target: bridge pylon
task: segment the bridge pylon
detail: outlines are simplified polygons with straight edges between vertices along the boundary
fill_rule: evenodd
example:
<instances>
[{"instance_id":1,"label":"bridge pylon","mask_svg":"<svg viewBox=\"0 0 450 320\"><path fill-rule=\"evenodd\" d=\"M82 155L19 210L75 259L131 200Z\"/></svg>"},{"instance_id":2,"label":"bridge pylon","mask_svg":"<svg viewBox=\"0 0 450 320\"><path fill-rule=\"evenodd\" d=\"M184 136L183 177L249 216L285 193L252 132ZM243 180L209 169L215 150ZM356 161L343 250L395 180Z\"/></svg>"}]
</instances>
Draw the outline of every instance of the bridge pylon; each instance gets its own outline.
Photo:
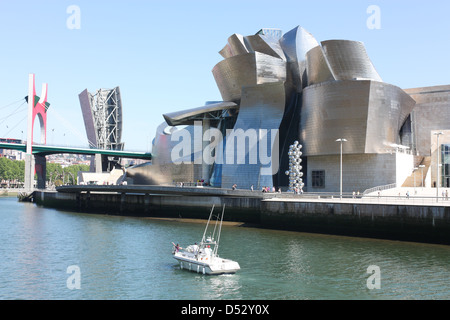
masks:
<instances>
[{"instance_id":1,"label":"bridge pylon","mask_svg":"<svg viewBox=\"0 0 450 320\"><path fill-rule=\"evenodd\" d=\"M33 141L34 125L36 117L39 119L40 127L40 144L46 144L47 124L47 111L50 105L47 101L48 86L45 82L42 86L42 92L40 97L36 96L35 79L35 74L29 74L29 79L28 94L27 98L28 106L27 137L27 145L25 157L25 189L31 192L34 188L34 175L37 174L38 178L38 183L37 185L38 189L45 189L46 163L45 156L41 156L33 157L32 149Z\"/></svg>"}]
</instances>

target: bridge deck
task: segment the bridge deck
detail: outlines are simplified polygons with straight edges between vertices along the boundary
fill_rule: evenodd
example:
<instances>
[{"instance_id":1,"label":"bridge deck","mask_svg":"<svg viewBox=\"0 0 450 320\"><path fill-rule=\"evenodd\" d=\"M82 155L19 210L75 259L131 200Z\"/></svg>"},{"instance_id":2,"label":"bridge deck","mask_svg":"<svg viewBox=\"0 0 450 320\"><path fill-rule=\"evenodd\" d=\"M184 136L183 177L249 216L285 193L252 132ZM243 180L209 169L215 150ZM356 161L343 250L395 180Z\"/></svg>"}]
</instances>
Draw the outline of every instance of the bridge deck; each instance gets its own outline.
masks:
<instances>
[{"instance_id":1,"label":"bridge deck","mask_svg":"<svg viewBox=\"0 0 450 320\"><path fill-rule=\"evenodd\" d=\"M100 154L110 156L114 156L124 158L140 159L144 159L151 160L152 158L151 153L142 152L124 151L114 150L92 149L88 148L66 147L55 146L39 145L33 145L32 149L34 154L40 155L61 154L82 154L89 155ZM0 143L0 149L7 149L18 150L26 153L26 144Z\"/></svg>"}]
</instances>

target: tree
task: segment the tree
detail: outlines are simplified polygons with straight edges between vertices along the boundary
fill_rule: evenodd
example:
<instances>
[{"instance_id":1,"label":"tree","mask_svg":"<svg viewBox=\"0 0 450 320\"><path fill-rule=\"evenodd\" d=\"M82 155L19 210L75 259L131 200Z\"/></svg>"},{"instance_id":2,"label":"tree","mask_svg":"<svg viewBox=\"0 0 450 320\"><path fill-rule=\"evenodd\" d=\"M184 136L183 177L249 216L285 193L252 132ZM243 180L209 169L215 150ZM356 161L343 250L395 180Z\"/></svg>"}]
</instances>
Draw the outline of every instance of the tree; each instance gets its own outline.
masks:
<instances>
[{"instance_id":1,"label":"tree","mask_svg":"<svg viewBox=\"0 0 450 320\"><path fill-rule=\"evenodd\" d=\"M49 181L50 184L54 184L57 180L59 185L64 183L69 184L75 184L77 183L76 179L79 171L89 171L89 165L73 165L63 168L60 164L54 163L46 163L46 181ZM2 157L0 160L0 180L16 180L20 182L24 182L25 170L25 162L22 160L13 160L6 158Z\"/></svg>"},{"instance_id":2,"label":"tree","mask_svg":"<svg viewBox=\"0 0 450 320\"><path fill-rule=\"evenodd\" d=\"M0 179L5 180L17 180L21 182L25 181L24 180L24 171L25 165L24 161L20 161L8 159L8 158L4 157L0 158Z\"/></svg>"}]
</instances>

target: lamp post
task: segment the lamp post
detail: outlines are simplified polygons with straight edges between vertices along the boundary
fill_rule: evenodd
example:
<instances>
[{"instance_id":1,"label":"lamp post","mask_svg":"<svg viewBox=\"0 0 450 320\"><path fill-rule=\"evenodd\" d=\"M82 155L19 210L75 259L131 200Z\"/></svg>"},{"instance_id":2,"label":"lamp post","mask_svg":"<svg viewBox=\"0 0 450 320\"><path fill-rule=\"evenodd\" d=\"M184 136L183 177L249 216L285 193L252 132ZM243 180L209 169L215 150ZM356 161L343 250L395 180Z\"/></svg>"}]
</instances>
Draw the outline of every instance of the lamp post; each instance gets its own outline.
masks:
<instances>
[{"instance_id":1,"label":"lamp post","mask_svg":"<svg viewBox=\"0 0 450 320\"><path fill-rule=\"evenodd\" d=\"M421 168L422 180L422 189L423 191L424 183L423 170L425 167L425 165L419 165L419 168Z\"/></svg>"},{"instance_id":2,"label":"lamp post","mask_svg":"<svg viewBox=\"0 0 450 320\"><path fill-rule=\"evenodd\" d=\"M416 167L414 168L413 169L414 186L414 193L416 196L416 176L415 172L419 169Z\"/></svg>"},{"instance_id":3,"label":"lamp post","mask_svg":"<svg viewBox=\"0 0 450 320\"><path fill-rule=\"evenodd\" d=\"M343 164L342 166L343 148L343 142L347 142L347 140L343 138L339 138L341 139L337 139L336 142L340 142L340 198L342 199L342 180L342 172Z\"/></svg>"},{"instance_id":4,"label":"lamp post","mask_svg":"<svg viewBox=\"0 0 450 320\"><path fill-rule=\"evenodd\" d=\"M436 202L438 202L439 190L439 166L440 158L439 141L439 136L443 134L443 132L436 132L433 134L437 136L437 165L436 174L437 172L436 181Z\"/></svg>"}]
</instances>

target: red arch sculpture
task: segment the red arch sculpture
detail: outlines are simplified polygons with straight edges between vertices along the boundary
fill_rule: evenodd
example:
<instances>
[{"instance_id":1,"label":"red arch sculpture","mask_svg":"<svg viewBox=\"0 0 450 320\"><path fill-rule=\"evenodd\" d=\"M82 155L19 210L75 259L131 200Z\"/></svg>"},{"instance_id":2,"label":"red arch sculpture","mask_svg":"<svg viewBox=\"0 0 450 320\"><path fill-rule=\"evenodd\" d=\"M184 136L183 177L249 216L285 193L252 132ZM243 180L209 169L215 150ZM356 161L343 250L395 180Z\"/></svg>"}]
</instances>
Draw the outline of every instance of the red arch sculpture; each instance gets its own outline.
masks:
<instances>
[{"instance_id":1,"label":"red arch sculpture","mask_svg":"<svg viewBox=\"0 0 450 320\"><path fill-rule=\"evenodd\" d=\"M40 97L36 96L35 81L35 75L30 73L29 78L29 93L27 98L28 100L28 123L27 146L27 154L32 154L32 145L33 141L34 123L37 116L40 122L41 134L41 143L46 145L47 123L47 111L50 105L47 101L47 94L48 86L45 82L42 87L42 92Z\"/></svg>"}]
</instances>

